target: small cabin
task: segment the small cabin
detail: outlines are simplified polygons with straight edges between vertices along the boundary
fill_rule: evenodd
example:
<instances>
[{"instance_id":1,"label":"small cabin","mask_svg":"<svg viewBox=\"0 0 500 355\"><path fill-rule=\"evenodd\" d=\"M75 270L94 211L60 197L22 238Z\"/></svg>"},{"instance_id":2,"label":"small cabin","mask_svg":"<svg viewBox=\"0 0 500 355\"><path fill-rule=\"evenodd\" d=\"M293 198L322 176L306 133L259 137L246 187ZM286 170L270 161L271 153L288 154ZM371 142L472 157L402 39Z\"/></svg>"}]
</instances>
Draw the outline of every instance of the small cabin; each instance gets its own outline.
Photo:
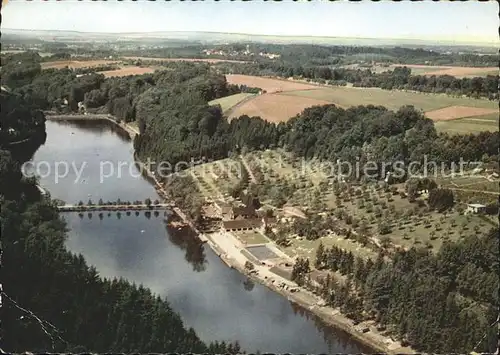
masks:
<instances>
[{"instance_id":1,"label":"small cabin","mask_svg":"<svg viewBox=\"0 0 500 355\"><path fill-rule=\"evenodd\" d=\"M477 214L485 212L486 206L482 204L468 204L467 207L466 213L470 213Z\"/></svg>"}]
</instances>

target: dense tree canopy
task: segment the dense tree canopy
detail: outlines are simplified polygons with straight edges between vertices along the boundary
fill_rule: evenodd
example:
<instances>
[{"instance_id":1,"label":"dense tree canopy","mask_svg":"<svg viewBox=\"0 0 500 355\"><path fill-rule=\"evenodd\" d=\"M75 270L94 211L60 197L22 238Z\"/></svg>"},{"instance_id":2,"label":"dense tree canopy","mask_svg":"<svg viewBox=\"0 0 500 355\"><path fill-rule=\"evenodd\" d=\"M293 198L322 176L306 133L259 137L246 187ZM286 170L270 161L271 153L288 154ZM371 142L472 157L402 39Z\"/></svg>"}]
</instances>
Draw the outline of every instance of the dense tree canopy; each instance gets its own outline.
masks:
<instances>
[{"instance_id":1,"label":"dense tree canopy","mask_svg":"<svg viewBox=\"0 0 500 355\"><path fill-rule=\"evenodd\" d=\"M318 248L316 266L321 269L327 269L347 276L347 281L341 281L329 276L322 280L321 292L328 304L340 308L345 313L358 320L373 318L381 325L389 327L400 337L420 351L438 353L467 353L471 351L493 353L497 346L497 332L498 308L499 268L498 229L493 229L484 236L471 235L458 242L446 242L436 256L426 250L413 248L407 251L398 251L389 263L380 255L376 262L353 257L352 253L336 247L328 248ZM300 283L304 282L304 274L307 270L304 260L298 260L291 275Z\"/></svg>"},{"instance_id":2,"label":"dense tree canopy","mask_svg":"<svg viewBox=\"0 0 500 355\"><path fill-rule=\"evenodd\" d=\"M133 285L122 279L107 280L101 278L95 268L88 266L82 256L73 254L65 249L67 226L58 213L55 202L48 197L41 196L33 179L23 178L19 170L22 161L13 156L9 146L0 149L0 221L2 240L2 317L2 350L10 352L32 351L37 352L87 352L154 352L237 353L240 345L215 342L207 346L198 338L193 329L184 327L180 316L170 307L169 303L142 286ZM16 109L24 114L10 117L11 111L2 105L1 122L5 122L19 130L19 136L26 137L42 128L45 133L45 123L29 116L28 104L15 96Z\"/></svg>"}]
</instances>

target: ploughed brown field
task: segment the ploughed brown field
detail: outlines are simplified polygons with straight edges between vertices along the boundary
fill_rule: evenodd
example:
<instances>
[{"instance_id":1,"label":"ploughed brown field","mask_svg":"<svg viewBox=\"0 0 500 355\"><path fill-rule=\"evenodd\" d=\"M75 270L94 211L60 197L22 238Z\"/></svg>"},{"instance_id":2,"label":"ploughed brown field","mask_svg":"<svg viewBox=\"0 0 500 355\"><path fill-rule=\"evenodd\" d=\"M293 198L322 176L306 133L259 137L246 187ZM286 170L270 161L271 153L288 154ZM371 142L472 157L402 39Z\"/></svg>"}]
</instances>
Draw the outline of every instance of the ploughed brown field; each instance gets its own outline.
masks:
<instances>
[{"instance_id":1,"label":"ploughed brown field","mask_svg":"<svg viewBox=\"0 0 500 355\"><path fill-rule=\"evenodd\" d=\"M455 119L468 117L481 116L489 114L498 113L498 110L493 109L481 108L462 106L450 106L445 108L440 109L426 112L425 115L429 118L435 121L446 120L451 120Z\"/></svg>"},{"instance_id":2,"label":"ploughed brown field","mask_svg":"<svg viewBox=\"0 0 500 355\"><path fill-rule=\"evenodd\" d=\"M215 63L226 62L243 63L247 63L247 61L230 60L218 59L204 58L200 59L194 58L160 58L150 57L130 56L126 56L128 57L123 57L124 59L129 60L133 60L156 61L160 61L165 62L176 61L199 62Z\"/></svg>"},{"instance_id":3,"label":"ploughed brown field","mask_svg":"<svg viewBox=\"0 0 500 355\"><path fill-rule=\"evenodd\" d=\"M245 85L251 87L256 87L260 88L264 90L268 93L272 93L290 91L298 90L317 89L319 86L310 84L284 80L254 76L246 75L235 74L231 75L226 75L226 79L228 83L238 85Z\"/></svg>"},{"instance_id":4,"label":"ploughed brown field","mask_svg":"<svg viewBox=\"0 0 500 355\"><path fill-rule=\"evenodd\" d=\"M299 114L306 108L318 105L332 104L331 102L309 98L280 95L267 93L268 94L259 95L252 99L234 108L230 114L229 119L239 117L243 115L254 116L259 116L267 121L276 123L286 121L298 114Z\"/></svg>"},{"instance_id":5,"label":"ploughed brown field","mask_svg":"<svg viewBox=\"0 0 500 355\"><path fill-rule=\"evenodd\" d=\"M127 67L124 67L120 69L114 70L98 72L101 74L104 74L105 77L120 77L132 75L138 75L150 73L152 73L156 70L154 68L146 67L142 67L131 66Z\"/></svg>"},{"instance_id":6,"label":"ploughed brown field","mask_svg":"<svg viewBox=\"0 0 500 355\"><path fill-rule=\"evenodd\" d=\"M245 75L225 75L228 83L260 88L266 90L267 94L259 95L227 108L229 118L238 117L242 115L257 116L272 122L280 122L285 121L300 113L306 108L316 105L333 104L339 107L346 108L359 105L382 105L391 110L396 110L405 105L411 105L425 112L426 116L436 121L441 121L476 117L481 118L487 115L498 113L497 103L483 99L459 98L444 95L385 90L373 88L332 87L288 80Z\"/></svg>"},{"instance_id":7,"label":"ploughed brown field","mask_svg":"<svg viewBox=\"0 0 500 355\"><path fill-rule=\"evenodd\" d=\"M86 61L64 60L57 61L45 62L41 63L42 69L51 69L49 68L61 69L66 67L73 68L87 68L119 63L119 61L109 60L92 60Z\"/></svg>"}]
</instances>

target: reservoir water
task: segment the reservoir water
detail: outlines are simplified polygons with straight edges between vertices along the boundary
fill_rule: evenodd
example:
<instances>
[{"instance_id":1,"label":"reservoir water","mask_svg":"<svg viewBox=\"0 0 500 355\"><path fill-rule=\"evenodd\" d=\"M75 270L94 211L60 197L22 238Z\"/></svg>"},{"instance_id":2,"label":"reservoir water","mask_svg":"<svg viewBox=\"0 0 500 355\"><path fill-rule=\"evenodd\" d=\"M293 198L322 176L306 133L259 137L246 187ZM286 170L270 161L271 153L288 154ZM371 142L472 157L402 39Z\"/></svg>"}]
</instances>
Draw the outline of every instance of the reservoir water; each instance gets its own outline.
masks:
<instances>
[{"instance_id":1,"label":"reservoir water","mask_svg":"<svg viewBox=\"0 0 500 355\"><path fill-rule=\"evenodd\" d=\"M212 251L190 236L169 233L164 222L163 211L157 215L141 211L138 215L112 212L84 214L70 213L63 214L69 229L67 247L73 252L82 254L90 265L94 265L103 277L122 277L149 288L154 292L168 299L174 310L180 314L186 326L191 326L204 341L221 340L231 341L238 340L245 351L309 353L355 353L372 351L360 345L343 332L325 325L315 316L261 285L253 283L235 270L228 268ZM115 200L130 201L158 198L153 186L140 175L133 162L133 144L107 122L86 121L60 122L47 121L47 142L37 150L32 160L39 168L41 186L50 192L51 196L71 204L81 201ZM59 176L65 172L64 166L68 166L67 176L56 179L55 168L58 162ZM116 170L120 161L122 166L120 176ZM100 180L100 169L107 177Z\"/></svg>"}]
</instances>

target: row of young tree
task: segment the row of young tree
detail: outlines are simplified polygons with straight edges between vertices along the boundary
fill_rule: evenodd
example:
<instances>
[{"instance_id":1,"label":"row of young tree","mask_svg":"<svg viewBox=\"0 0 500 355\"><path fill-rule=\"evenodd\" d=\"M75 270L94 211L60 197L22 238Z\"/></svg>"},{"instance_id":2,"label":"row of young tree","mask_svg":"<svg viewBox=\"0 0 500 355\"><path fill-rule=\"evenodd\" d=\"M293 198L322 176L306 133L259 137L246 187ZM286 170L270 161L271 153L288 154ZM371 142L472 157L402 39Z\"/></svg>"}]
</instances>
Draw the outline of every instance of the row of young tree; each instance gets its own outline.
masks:
<instances>
[{"instance_id":1,"label":"row of young tree","mask_svg":"<svg viewBox=\"0 0 500 355\"><path fill-rule=\"evenodd\" d=\"M21 173L21 165L24 160L12 155L10 149L0 149L0 220L2 240L2 315L3 319L2 336L2 350L9 352L20 352L28 350L35 352L134 352L141 351L154 352L239 353L240 349L237 343L214 342L208 345L201 341L192 328L186 328L180 317L170 306L167 300L161 298L142 286L138 286L121 279L102 279L95 268L88 266L83 257L69 252L65 247L67 225L57 212L57 203L41 195L33 178L24 178ZM7 101L11 96L16 105L2 105L1 121L3 125L16 109L23 113L27 108L26 103L11 94L5 93ZM27 120L20 128L22 136L40 128L35 120ZM25 159L34 153L37 147L26 147ZM24 116L16 116L20 121Z\"/></svg>"},{"instance_id":2,"label":"row of young tree","mask_svg":"<svg viewBox=\"0 0 500 355\"><path fill-rule=\"evenodd\" d=\"M326 277L319 280L317 290L329 305L340 308L342 312L356 320L375 319L379 326L387 329L417 350L438 353L467 353L471 351L493 353L497 346L497 339L499 272L498 229L493 229L484 236L472 235L456 243L446 242L438 253L434 254L424 249L411 249L407 251L397 251L392 260L386 260L381 253L375 261L354 257L352 253L336 247L326 248L321 245L317 250L315 268L331 271ZM293 267L292 277L298 284L309 284L308 275L311 268L307 259L299 259Z\"/></svg>"}]
</instances>

